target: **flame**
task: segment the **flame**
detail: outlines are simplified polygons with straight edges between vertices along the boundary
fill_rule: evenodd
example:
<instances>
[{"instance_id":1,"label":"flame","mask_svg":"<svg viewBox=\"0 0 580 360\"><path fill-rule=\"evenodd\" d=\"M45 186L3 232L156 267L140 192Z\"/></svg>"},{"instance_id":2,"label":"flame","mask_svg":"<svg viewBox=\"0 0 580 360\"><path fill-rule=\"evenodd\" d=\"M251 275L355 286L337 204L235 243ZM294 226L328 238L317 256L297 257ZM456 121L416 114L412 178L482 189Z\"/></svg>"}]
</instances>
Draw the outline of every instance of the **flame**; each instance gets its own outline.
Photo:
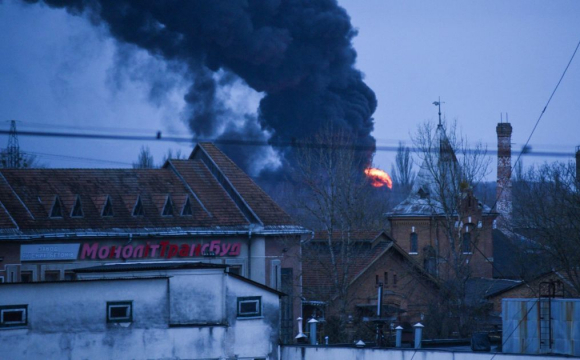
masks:
<instances>
[{"instance_id":1,"label":"flame","mask_svg":"<svg viewBox=\"0 0 580 360\"><path fill-rule=\"evenodd\" d=\"M364 170L365 175L370 178L371 185L375 187L381 187L386 185L390 189L392 189L392 180L388 173L380 169L376 168L368 168Z\"/></svg>"}]
</instances>

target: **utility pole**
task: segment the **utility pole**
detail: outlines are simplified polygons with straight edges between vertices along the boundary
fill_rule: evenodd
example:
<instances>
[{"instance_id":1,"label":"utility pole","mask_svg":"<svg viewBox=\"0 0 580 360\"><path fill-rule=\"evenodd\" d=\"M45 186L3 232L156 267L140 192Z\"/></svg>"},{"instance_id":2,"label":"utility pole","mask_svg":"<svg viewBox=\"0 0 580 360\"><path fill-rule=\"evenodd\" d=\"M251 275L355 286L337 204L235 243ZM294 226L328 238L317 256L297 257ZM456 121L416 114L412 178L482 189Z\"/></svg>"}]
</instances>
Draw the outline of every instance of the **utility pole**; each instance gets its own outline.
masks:
<instances>
[{"instance_id":1,"label":"utility pole","mask_svg":"<svg viewBox=\"0 0 580 360\"><path fill-rule=\"evenodd\" d=\"M7 168L16 168L20 167L21 158L18 137L17 138L16 121L11 119L11 123L10 127L8 144L6 152L7 152Z\"/></svg>"},{"instance_id":2,"label":"utility pole","mask_svg":"<svg viewBox=\"0 0 580 360\"><path fill-rule=\"evenodd\" d=\"M446 102L441 102L440 98L439 96L438 101L434 101L433 104L436 106L438 106L438 110L439 122L438 126L442 126L441 117L441 104Z\"/></svg>"}]
</instances>

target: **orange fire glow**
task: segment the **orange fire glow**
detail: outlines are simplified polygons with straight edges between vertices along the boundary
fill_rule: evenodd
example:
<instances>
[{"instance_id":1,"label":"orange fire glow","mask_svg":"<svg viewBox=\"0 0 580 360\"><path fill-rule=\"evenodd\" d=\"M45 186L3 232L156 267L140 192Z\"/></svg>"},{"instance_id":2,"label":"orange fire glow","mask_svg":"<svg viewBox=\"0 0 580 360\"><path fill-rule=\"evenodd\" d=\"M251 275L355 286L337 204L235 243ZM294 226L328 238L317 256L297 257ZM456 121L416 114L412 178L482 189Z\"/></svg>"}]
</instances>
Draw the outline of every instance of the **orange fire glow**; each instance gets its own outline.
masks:
<instances>
[{"instance_id":1,"label":"orange fire glow","mask_svg":"<svg viewBox=\"0 0 580 360\"><path fill-rule=\"evenodd\" d=\"M371 184L372 186L377 187L387 186L390 189L392 189L392 180L388 173L380 169L376 168L368 168L364 170L365 175L370 178Z\"/></svg>"}]
</instances>

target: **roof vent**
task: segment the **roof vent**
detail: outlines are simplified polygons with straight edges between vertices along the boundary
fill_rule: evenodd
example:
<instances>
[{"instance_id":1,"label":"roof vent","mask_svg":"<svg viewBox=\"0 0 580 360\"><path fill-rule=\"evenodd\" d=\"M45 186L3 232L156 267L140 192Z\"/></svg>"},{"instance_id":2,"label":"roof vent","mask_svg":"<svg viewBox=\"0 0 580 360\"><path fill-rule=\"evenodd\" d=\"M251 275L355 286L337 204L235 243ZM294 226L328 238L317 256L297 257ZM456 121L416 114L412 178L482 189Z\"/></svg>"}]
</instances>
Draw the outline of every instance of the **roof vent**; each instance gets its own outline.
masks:
<instances>
[{"instance_id":1,"label":"roof vent","mask_svg":"<svg viewBox=\"0 0 580 360\"><path fill-rule=\"evenodd\" d=\"M50 218L61 218L63 217L62 208L62 204L58 195L56 195L54 200L50 214Z\"/></svg>"},{"instance_id":2,"label":"roof vent","mask_svg":"<svg viewBox=\"0 0 580 360\"><path fill-rule=\"evenodd\" d=\"M104 206L102 210L101 216L106 217L111 217L113 216L113 212L112 203L110 196L107 196L107 198Z\"/></svg>"},{"instance_id":3,"label":"roof vent","mask_svg":"<svg viewBox=\"0 0 580 360\"><path fill-rule=\"evenodd\" d=\"M74 206L71 212L71 217L83 217L84 215L79 195L77 195Z\"/></svg>"},{"instance_id":4,"label":"roof vent","mask_svg":"<svg viewBox=\"0 0 580 360\"><path fill-rule=\"evenodd\" d=\"M173 203L170 196L168 195L163 209L162 214L164 216L173 216Z\"/></svg>"},{"instance_id":5,"label":"roof vent","mask_svg":"<svg viewBox=\"0 0 580 360\"><path fill-rule=\"evenodd\" d=\"M192 214L192 210L190 198L188 195L187 197L181 213L182 216L191 216Z\"/></svg>"},{"instance_id":6,"label":"roof vent","mask_svg":"<svg viewBox=\"0 0 580 360\"><path fill-rule=\"evenodd\" d=\"M144 216L144 211L142 203L141 198L142 197L138 196L136 203L133 209L132 215L135 216Z\"/></svg>"}]
</instances>

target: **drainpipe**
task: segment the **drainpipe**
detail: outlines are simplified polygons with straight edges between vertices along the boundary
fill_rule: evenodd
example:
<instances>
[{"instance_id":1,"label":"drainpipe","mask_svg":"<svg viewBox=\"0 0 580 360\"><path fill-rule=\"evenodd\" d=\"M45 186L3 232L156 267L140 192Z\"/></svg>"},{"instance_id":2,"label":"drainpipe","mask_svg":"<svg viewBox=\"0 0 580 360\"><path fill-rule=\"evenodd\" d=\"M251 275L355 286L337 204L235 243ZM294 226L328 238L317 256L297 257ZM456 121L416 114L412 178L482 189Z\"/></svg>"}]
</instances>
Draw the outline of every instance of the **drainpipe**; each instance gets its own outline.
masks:
<instances>
[{"instance_id":1,"label":"drainpipe","mask_svg":"<svg viewBox=\"0 0 580 360\"><path fill-rule=\"evenodd\" d=\"M252 224L250 224L248 234L248 278L251 279L251 271L252 267L251 266L252 262L251 260L252 256L251 252L252 230Z\"/></svg>"}]
</instances>

